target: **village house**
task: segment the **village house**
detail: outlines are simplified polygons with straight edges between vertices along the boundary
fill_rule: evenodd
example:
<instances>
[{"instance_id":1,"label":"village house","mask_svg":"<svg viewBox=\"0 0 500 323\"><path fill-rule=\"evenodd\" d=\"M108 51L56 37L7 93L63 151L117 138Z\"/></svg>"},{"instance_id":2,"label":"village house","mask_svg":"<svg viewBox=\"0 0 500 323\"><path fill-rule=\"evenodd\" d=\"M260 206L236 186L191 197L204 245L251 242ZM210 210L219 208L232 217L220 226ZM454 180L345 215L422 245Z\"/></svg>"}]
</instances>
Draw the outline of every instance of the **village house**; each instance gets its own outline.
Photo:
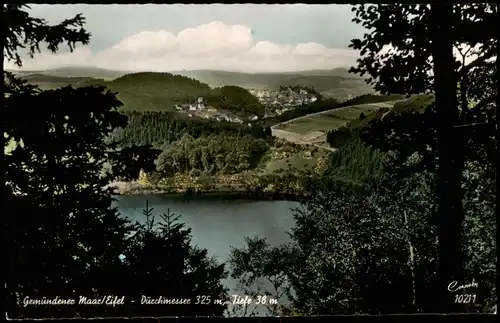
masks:
<instances>
[{"instance_id":1,"label":"village house","mask_svg":"<svg viewBox=\"0 0 500 323\"><path fill-rule=\"evenodd\" d=\"M199 110L203 110L205 107L203 101L203 97L198 97L197 102L197 109Z\"/></svg>"}]
</instances>

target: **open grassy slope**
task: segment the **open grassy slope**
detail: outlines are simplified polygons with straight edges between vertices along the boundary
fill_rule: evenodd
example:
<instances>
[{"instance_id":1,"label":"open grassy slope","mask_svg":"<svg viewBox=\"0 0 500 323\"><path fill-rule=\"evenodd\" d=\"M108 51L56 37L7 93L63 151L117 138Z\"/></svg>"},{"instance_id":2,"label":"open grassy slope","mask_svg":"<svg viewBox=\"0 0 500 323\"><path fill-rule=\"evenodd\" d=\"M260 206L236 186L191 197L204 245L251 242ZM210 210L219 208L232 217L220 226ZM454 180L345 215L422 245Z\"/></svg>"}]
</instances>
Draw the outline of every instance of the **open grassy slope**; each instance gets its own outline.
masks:
<instances>
[{"instance_id":1,"label":"open grassy slope","mask_svg":"<svg viewBox=\"0 0 500 323\"><path fill-rule=\"evenodd\" d=\"M279 129L304 135L308 133L320 131L321 132L327 132L345 125L350 122L359 118L361 114L369 115L383 107L376 103L375 103L373 104L368 104L345 107L305 116L303 117L292 120L290 122L284 123L278 126Z\"/></svg>"}]
</instances>

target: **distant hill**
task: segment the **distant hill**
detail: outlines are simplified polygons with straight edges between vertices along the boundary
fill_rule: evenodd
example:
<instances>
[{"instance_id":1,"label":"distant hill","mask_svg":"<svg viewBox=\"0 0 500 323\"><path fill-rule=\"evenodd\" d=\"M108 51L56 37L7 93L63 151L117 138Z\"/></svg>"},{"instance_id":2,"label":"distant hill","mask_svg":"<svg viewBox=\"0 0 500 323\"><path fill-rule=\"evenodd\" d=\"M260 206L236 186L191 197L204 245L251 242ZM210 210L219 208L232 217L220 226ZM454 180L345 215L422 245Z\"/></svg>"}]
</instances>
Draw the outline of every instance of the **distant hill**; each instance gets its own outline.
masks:
<instances>
[{"instance_id":1,"label":"distant hill","mask_svg":"<svg viewBox=\"0 0 500 323\"><path fill-rule=\"evenodd\" d=\"M329 70L309 70L297 72L282 73L285 74L296 74L304 76L334 76L350 78L360 78L357 75L349 73L347 68L346 68L340 67L342 68L337 68Z\"/></svg>"},{"instance_id":2,"label":"distant hill","mask_svg":"<svg viewBox=\"0 0 500 323\"><path fill-rule=\"evenodd\" d=\"M231 85L238 86L245 88L270 89L277 90L281 86L303 86L313 88L319 92L324 96L331 97L341 101L356 96L367 93L374 93L372 87L368 85L359 77L349 73L346 68L337 68L329 70L314 70L294 72L270 73L248 73L206 70L182 71L171 72L172 74L184 76L195 79L207 84L212 87L231 86ZM78 77L97 78L107 80L111 80L126 75L126 71L116 71L92 67L62 67L40 71L13 71L16 75L23 76L34 74L58 77ZM42 88L50 88L50 81L44 82ZM62 86L60 80L54 80L56 87Z\"/></svg>"},{"instance_id":3,"label":"distant hill","mask_svg":"<svg viewBox=\"0 0 500 323\"><path fill-rule=\"evenodd\" d=\"M28 81L28 82L37 83L62 83L75 84L77 83L86 81L92 78L87 77L64 77L54 76L42 74L27 74L29 75L25 75L21 76L21 78Z\"/></svg>"},{"instance_id":4,"label":"distant hill","mask_svg":"<svg viewBox=\"0 0 500 323\"><path fill-rule=\"evenodd\" d=\"M211 88L227 86L237 86L248 89L253 88L278 90L280 86L302 86L313 88L324 96L333 98L340 101L363 94L374 93L373 89L360 78L348 73L347 69L343 68L328 70L317 70L283 73L246 73L202 70L196 71L182 71L170 73L142 72L136 74L91 67L62 67L40 71L12 71L20 77L38 85L43 89L56 88L69 85L80 86L98 84L103 85L116 92L125 105L124 109L131 110L162 110L173 105L195 99L199 96L206 96Z\"/></svg>"},{"instance_id":5,"label":"distant hill","mask_svg":"<svg viewBox=\"0 0 500 323\"><path fill-rule=\"evenodd\" d=\"M174 105L193 102L200 96L204 97L209 95L212 90L208 85L196 80L181 76L167 73L142 72L125 75L110 81L106 81L102 79L93 79L78 84L78 86L99 85L105 86L110 90L118 93L117 97L124 103L123 110L153 111L172 110Z\"/></svg>"},{"instance_id":6,"label":"distant hill","mask_svg":"<svg viewBox=\"0 0 500 323\"><path fill-rule=\"evenodd\" d=\"M34 71L24 70L26 71L10 71L16 74L22 76L33 74L40 74L48 76L61 77L65 78L68 77L79 77L94 78L113 79L122 76L126 74L126 72L116 71L93 67L60 67L51 69Z\"/></svg>"},{"instance_id":7,"label":"distant hill","mask_svg":"<svg viewBox=\"0 0 500 323\"><path fill-rule=\"evenodd\" d=\"M89 77L62 77L36 73L34 74L29 74L19 73L13 72L20 78L28 81L29 83L38 85L42 89L46 90L53 89L70 85L78 86L80 84L93 79Z\"/></svg>"},{"instance_id":8,"label":"distant hill","mask_svg":"<svg viewBox=\"0 0 500 323\"><path fill-rule=\"evenodd\" d=\"M333 97L339 100L344 100L351 96L355 96L367 93L374 93L372 87L368 85L359 77L349 74L345 68L323 71L307 71L283 73L247 73L216 71L184 71L172 72L175 74L194 78L213 87L217 87L229 85L233 85L246 88L271 89L277 90L281 86L294 86L299 85L313 88L325 96Z\"/></svg>"}]
</instances>

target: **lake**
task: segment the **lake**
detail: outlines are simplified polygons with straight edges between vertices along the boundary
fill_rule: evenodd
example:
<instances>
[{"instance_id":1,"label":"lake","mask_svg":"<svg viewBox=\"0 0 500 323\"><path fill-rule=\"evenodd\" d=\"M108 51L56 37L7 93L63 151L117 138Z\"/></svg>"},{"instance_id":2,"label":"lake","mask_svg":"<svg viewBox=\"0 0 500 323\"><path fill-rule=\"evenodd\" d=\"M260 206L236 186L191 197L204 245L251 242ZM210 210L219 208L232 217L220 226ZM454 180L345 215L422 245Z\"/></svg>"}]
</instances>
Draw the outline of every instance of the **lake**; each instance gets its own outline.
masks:
<instances>
[{"instance_id":1,"label":"lake","mask_svg":"<svg viewBox=\"0 0 500 323\"><path fill-rule=\"evenodd\" d=\"M258 235L266 238L270 244L280 244L288 242L290 237L285 233L293 227L293 220L291 208L297 207L300 203L291 201L262 201L238 199L234 198L205 197L188 200L180 196L171 196L117 196L117 205L121 214L130 219L145 222L145 217L142 212L146 205L146 201L149 200L149 208L153 208L154 219L159 219L159 214L166 213L169 208L171 213L181 216L180 220L192 230L192 243L201 247L208 249L209 255L214 256L221 262L227 262L231 246L240 247L245 245L244 238ZM229 278L222 282L230 289L230 294L242 294L236 287L236 281Z\"/></svg>"}]
</instances>

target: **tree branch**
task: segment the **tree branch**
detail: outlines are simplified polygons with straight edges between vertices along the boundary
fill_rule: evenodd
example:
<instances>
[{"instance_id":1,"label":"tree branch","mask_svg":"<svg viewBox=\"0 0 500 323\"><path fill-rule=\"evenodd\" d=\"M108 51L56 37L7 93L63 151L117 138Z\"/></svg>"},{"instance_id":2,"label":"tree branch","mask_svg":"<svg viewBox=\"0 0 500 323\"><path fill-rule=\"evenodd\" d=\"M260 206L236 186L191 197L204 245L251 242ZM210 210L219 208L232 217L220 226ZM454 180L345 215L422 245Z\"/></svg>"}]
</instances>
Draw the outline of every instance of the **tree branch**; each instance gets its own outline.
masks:
<instances>
[{"instance_id":1,"label":"tree branch","mask_svg":"<svg viewBox=\"0 0 500 323\"><path fill-rule=\"evenodd\" d=\"M479 57L470 63L465 66L462 67L458 72L461 78L465 75L472 69L475 67L486 66L488 63L486 61L494 56L493 54L489 55L486 54L480 57Z\"/></svg>"},{"instance_id":2,"label":"tree branch","mask_svg":"<svg viewBox=\"0 0 500 323\"><path fill-rule=\"evenodd\" d=\"M496 95L491 95L483 99L477 104L474 107L474 109L481 109L488 105L489 104L494 102L496 98Z\"/></svg>"}]
</instances>

